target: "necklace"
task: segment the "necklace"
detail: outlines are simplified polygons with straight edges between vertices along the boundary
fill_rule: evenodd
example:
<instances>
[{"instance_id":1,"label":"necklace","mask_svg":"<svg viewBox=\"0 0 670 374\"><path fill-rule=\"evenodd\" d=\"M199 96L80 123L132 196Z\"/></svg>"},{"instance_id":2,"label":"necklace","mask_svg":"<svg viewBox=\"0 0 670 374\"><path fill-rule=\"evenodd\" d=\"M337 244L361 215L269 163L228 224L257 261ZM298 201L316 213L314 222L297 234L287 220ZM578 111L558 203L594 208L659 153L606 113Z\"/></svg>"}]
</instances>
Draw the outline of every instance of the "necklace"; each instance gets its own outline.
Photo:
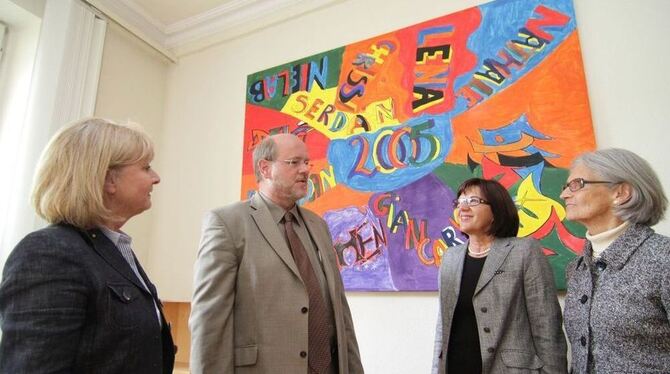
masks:
<instances>
[{"instance_id":1,"label":"necklace","mask_svg":"<svg viewBox=\"0 0 670 374\"><path fill-rule=\"evenodd\" d=\"M476 253L477 252L472 252L470 248L468 246L468 255L474 258L479 258L484 257L490 252L491 248L492 247L489 247L486 249L480 252Z\"/></svg>"}]
</instances>

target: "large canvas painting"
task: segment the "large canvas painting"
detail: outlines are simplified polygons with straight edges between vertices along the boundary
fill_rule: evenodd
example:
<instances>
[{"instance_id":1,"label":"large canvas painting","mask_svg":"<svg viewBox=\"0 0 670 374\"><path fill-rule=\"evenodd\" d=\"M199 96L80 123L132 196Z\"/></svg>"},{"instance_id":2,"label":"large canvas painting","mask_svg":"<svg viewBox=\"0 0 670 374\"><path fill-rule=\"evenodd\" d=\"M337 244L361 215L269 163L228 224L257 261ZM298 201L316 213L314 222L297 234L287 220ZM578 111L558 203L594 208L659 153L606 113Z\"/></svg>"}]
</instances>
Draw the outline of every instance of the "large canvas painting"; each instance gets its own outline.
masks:
<instances>
[{"instance_id":1,"label":"large canvas painting","mask_svg":"<svg viewBox=\"0 0 670 374\"><path fill-rule=\"evenodd\" d=\"M519 235L538 238L552 267L558 288L565 288L564 266L582 251L584 228L565 220L565 209L559 194L567 176L567 168L578 153L596 148L573 4L571 0L498 0L248 75L247 79L242 188L241 195L246 199L256 188L251 155L253 147L267 135L291 131L307 142L313 164L309 180L309 194L299 203L323 216L331 231L335 251L346 289L364 291L436 291L439 264L444 252L465 240L451 205L459 183L473 176L496 179L508 189L517 206L521 222Z\"/></svg>"}]
</instances>

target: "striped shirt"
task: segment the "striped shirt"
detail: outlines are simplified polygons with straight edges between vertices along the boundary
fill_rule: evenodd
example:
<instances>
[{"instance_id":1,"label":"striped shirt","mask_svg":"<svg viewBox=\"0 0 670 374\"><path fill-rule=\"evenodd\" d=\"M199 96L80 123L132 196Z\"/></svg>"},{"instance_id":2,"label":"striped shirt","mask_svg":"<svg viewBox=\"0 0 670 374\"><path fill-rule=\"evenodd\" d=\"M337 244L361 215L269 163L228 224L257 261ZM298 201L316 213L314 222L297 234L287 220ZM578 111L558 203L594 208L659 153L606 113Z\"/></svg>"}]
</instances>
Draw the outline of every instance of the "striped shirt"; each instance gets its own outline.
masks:
<instances>
[{"instance_id":1,"label":"striped shirt","mask_svg":"<svg viewBox=\"0 0 670 374\"><path fill-rule=\"evenodd\" d=\"M114 244L133 271L137 278L148 292L151 293L145 282L143 277L140 274L137 265L136 259L133 252L131 244L132 244L132 238L123 232L118 232L110 229L104 226L99 226L99 228L106 237ZM159 325L162 325L159 309L155 299L152 296L158 319Z\"/></svg>"}]
</instances>

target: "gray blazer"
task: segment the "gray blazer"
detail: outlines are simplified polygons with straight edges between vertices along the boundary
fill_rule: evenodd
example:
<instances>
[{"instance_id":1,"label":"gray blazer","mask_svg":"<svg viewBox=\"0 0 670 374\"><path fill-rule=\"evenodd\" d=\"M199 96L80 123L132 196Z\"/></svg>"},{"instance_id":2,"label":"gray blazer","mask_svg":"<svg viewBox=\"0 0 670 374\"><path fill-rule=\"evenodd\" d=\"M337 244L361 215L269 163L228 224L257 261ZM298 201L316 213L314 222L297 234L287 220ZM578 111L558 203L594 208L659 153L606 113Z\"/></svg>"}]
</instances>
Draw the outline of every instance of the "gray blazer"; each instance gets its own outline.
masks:
<instances>
[{"instance_id":1,"label":"gray blazer","mask_svg":"<svg viewBox=\"0 0 670 374\"><path fill-rule=\"evenodd\" d=\"M555 289L552 270L537 241L530 238L496 238L483 268L473 297L482 355L482 373L567 373L566 355L567 347L561 324L561 312ZM439 296L440 304L436 332L433 366L433 373L446 374L447 352L453 314L459 293L463 265L467 250L467 243L448 249L442 260L439 281Z\"/></svg>"},{"instance_id":2,"label":"gray blazer","mask_svg":"<svg viewBox=\"0 0 670 374\"><path fill-rule=\"evenodd\" d=\"M632 225L603 252L598 263L593 263L591 243L587 242L583 256L576 258L567 266L568 288L565 303L565 324L572 351L572 367L574 373L670 373L670 323L668 315L670 308L670 238L655 233L651 228L640 225ZM588 359L590 350L594 361L589 364Z\"/></svg>"},{"instance_id":3,"label":"gray blazer","mask_svg":"<svg viewBox=\"0 0 670 374\"><path fill-rule=\"evenodd\" d=\"M307 373L307 358L300 354L308 348L307 294L288 246L262 199L256 194L250 200L240 202L209 212L205 217L201 241L195 268L194 295L189 323L191 330L191 370L192 374L211 373ZM337 264L330 234L325 221L309 210L298 208L321 256L328 289L330 293L335 322L338 354L339 374L352 374L363 373L351 316Z\"/></svg>"}]
</instances>

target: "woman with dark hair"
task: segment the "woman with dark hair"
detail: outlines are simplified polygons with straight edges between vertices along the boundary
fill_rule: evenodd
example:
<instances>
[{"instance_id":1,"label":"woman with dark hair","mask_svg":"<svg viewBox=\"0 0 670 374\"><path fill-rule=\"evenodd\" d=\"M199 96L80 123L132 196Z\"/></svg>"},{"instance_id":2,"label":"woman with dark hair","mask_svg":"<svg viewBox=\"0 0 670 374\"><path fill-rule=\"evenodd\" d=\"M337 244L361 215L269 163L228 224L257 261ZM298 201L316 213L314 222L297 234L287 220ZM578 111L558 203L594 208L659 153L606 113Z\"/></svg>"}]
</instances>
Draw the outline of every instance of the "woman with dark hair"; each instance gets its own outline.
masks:
<instances>
[{"instance_id":1,"label":"woman with dark hair","mask_svg":"<svg viewBox=\"0 0 670 374\"><path fill-rule=\"evenodd\" d=\"M436 332L433 373L505 373L509 372L528 373L563 373L567 371L565 338L561 326L561 312L554 285L552 271L538 241L530 238L517 238L519 223L518 211L508 192L496 181L474 178L466 181L460 186L453 204L461 232L469 236L466 243L448 249L442 259L439 281L439 296L440 304Z\"/></svg>"},{"instance_id":2,"label":"woman with dark hair","mask_svg":"<svg viewBox=\"0 0 670 374\"><path fill-rule=\"evenodd\" d=\"M656 233L651 227L662 219L668 206L668 201L658 177L646 160L631 151L620 149L604 149L580 155L573 163L568 179L561 196L565 200L567 219L582 223L586 228L586 244L582 255L567 265L568 290L565 301L565 324L572 351L572 368L574 373L668 373L670 369L670 320L668 316L670 309L670 238Z\"/></svg>"}]
</instances>

